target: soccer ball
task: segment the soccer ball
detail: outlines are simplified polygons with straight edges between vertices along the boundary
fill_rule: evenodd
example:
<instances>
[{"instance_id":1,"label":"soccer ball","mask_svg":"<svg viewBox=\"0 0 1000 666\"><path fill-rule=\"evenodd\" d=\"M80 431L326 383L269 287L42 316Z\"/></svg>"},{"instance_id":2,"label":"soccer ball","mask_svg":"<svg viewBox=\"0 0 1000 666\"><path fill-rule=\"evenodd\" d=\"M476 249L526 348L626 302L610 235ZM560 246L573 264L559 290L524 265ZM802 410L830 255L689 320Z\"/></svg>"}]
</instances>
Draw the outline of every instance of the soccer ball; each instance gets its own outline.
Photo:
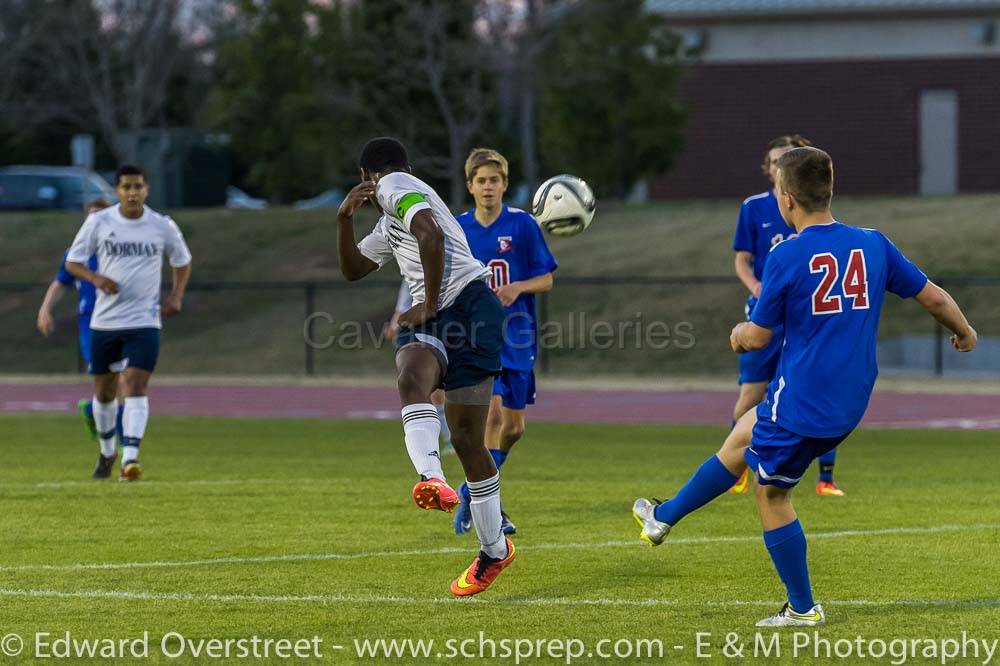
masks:
<instances>
[{"instance_id":1,"label":"soccer ball","mask_svg":"<svg viewBox=\"0 0 1000 666\"><path fill-rule=\"evenodd\" d=\"M543 183L534 194L532 205L532 214L542 229L555 236L572 236L584 231L590 224L594 216L596 205L596 201L593 192L586 182L575 176L565 174L552 177Z\"/></svg>"}]
</instances>

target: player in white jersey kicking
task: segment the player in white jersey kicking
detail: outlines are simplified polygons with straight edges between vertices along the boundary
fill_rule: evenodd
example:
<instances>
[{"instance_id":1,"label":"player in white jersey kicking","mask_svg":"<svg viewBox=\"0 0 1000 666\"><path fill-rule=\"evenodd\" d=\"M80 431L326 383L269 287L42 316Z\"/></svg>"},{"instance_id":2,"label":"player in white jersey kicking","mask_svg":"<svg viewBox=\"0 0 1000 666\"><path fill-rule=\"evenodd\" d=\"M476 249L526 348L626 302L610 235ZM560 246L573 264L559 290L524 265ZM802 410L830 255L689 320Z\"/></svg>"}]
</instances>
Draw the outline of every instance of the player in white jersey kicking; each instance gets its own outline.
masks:
<instances>
[{"instance_id":1,"label":"player in white jersey kicking","mask_svg":"<svg viewBox=\"0 0 1000 666\"><path fill-rule=\"evenodd\" d=\"M92 337L91 362L95 385L93 412L100 442L100 456L93 478L107 478L117 457L116 408L116 389L121 375L121 389L124 396L122 458L119 480L135 481L141 479L142 471L138 458L140 444L149 418L148 385L159 355L161 315L169 316L180 312L191 269L191 254L179 229L172 219L145 206L148 188L144 173L138 166L124 165L116 173L116 191L121 203L89 215L77 235L67 255L66 269L78 279L93 284L97 290L97 298L91 322ZM173 270L173 290L161 305L162 266L166 255ZM100 273L90 270L85 264L92 255L97 256Z\"/></svg>"},{"instance_id":2,"label":"player in white jersey kicking","mask_svg":"<svg viewBox=\"0 0 1000 666\"><path fill-rule=\"evenodd\" d=\"M363 149L360 162L363 181L349 192L338 212L338 248L341 273L353 282L384 266L393 256L409 286L415 304L398 318L396 362L406 448L420 479L413 489L413 498L419 507L451 512L459 502L457 492L445 482L438 445L440 423L429 396L439 386L446 391L446 418L451 427L453 446L462 464L471 495L471 512L482 549L469 567L450 584L452 593L462 597L485 591L515 557L514 545L501 531L500 475L485 445L485 429L494 378L500 371L504 313L500 302L487 286L489 272L471 253L466 237L450 210L430 186L411 175L405 146L393 138L381 137L370 140ZM352 215L368 200L382 213L371 234L356 242Z\"/></svg>"}]
</instances>

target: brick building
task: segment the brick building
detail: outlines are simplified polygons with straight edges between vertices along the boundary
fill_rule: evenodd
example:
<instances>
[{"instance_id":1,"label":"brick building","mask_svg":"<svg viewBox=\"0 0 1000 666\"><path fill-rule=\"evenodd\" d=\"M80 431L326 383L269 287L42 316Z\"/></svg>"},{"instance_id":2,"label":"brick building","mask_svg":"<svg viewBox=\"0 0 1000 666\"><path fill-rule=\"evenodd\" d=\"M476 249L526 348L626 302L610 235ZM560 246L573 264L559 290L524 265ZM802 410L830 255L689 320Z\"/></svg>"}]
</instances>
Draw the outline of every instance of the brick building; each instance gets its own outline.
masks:
<instances>
[{"instance_id":1,"label":"brick building","mask_svg":"<svg viewBox=\"0 0 1000 666\"><path fill-rule=\"evenodd\" d=\"M765 143L775 135L797 131L832 153L837 165L837 192L843 194L941 194L1000 190L1000 0L648 0L649 10L662 14L699 55L680 87L690 113L685 146L671 173L648 181L651 198L743 196L766 186L757 169Z\"/></svg>"}]
</instances>

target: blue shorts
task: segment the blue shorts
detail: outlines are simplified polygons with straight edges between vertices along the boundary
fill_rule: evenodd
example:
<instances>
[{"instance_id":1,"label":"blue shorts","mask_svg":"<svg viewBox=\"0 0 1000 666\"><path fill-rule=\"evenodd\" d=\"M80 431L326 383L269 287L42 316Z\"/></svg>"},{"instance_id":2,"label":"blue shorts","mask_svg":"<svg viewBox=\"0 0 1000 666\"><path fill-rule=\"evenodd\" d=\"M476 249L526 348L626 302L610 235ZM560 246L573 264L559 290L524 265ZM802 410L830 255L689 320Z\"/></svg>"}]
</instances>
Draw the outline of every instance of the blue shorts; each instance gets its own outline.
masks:
<instances>
[{"instance_id":1,"label":"blue shorts","mask_svg":"<svg viewBox=\"0 0 1000 666\"><path fill-rule=\"evenodd\" d=\"M91 314L79 314L78 321L79 345L81 354L88 367L88 373L92 373L92 335L90 327Z\"/></svg>"},{"instance_id":2,"label":"blue shorts","mask_svg":"<svg viewBox=\"0 0 1000 666\"><path fill-rule=\"evenodd\" d=\"M784 340L783 325L773 328L773 335L769 344L763 349L757 351L745 352L739 355L739 365L740 371L739 384L765 382L769 382L776 376Z\"/></svg>"},{"instance_id":3,"label":"blue shorts","mask_svg":"<svg viewBox=\"0 0 1000 666\"><path fill-rule=\"evenodd\" d=\"M792 488L799 482L814 459L830 451L848 437L850 432L838 437L826 438L818 438L801 436L786 430L767 418L761 417L758 413L758 420L753 429L751 444L744 453L744 457L750 469L756 473L758 485L771 485L788 489Z\"/></svg>"},{"instance_id":4,"label":"blue shorts","mask_svg":"<svg viewBox=\"0 0 1000 666\"><path fill-rule=\"evenodd\" d=\"M121 372L128 367L135 367L152 373L155 369L158 357L160 344L160 328L139 328L108 331L92 330L91 361L92 374L99 375L111 372Z\"/></svg>"},{"instance_id":5,"label":"blue shorts","mask_svg":"<svg viewBox=\"0 0 1000 666\"><path fill-rule=\"evenodd\" d=\"M523 410L527 405L535 403L535 378L533 370L523 370L503 369L494 381L493 394L501 396L503 407L514 410Z\"/></svg>"},{"instance_id":6,"label":"blue shorts","mask_svg":"<svg viewBox=\"0 0 1000 666\"><path fill-rule=\"evenodd\" d=\"M434 347L443 365L441 387L447 391L477 385L499 374L501 369L500 356L503 344L504 311L498 299L483 281L476 280L465 287L452 305L439 311L436 317L419 327L400 329L396 339L397 351L408 344L422 343Z\"/></svg>"}]
</instances>

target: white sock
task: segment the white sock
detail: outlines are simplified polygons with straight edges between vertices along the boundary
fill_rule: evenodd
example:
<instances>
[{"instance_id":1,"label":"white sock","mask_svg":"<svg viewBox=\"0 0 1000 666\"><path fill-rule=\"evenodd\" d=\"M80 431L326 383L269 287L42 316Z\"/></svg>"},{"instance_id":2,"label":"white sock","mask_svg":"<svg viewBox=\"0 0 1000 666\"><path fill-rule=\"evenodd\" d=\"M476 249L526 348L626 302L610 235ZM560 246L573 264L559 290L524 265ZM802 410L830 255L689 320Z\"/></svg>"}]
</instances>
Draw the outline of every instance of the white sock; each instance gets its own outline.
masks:
<instances>
[{"instance_id":1,"label":"white sock","mask_svg":"<svg viewBox=\"0 0 1000 666\"><path fill-rule=\"evenodd\" d=\"M114 400L107 403L100 403L95 395L92 401L92 410L100 442L101 456L110 457L117 453L117 435L116 431L117 411L117 404Z\"/></svg>"},{"instance_id":2,"label":"white sock","mask_svg":"<svg viewBox=\"0 0 1000 666\"><path fill-rule=\"evenodd\" d=\"M433 405L429 403L419 403L403 407L401 411L403 424L405 445L412 462L418 474L428 478L434 478L445 479L441 465L438 438L440 433L440 421Z\"/></svg>"},{"instance_id":3,"label":"white sock","mask_svg":"<svg viewBox=\"0 0 1000 666\"><path fill-rule=\"evenodd\" d=\"M123 462L132 461L138 459L139 453L139 447L146 428L149 416L149 405L147 396L125 397L124 402L123 425L124 440L123 445Z\"/></svg>"},{"instance_id":4,"label":"white sock","mask_svg":"<svg viewBox=\"0 0 1000 666\"><path fill-rule=\"evenodd\" d=\"M474 525L483 550L489 557L502 559L508 556L505 538L501 531L500 477L498 473L491 478L480 481L467 481L471 498L470 509Z\"/></svg>"},{"instance_id":5,"label":"white sock","mask_svg":"<svg viewBox=\"0 0 1000 666\"><path fill-rule=\"evenodd\" d=\"M441 429L440 434L440 439L444 442L451 443L451 433L445 414L445 405L436 405L435 407L438 414Z\"/></svg>"}]
</instances>

